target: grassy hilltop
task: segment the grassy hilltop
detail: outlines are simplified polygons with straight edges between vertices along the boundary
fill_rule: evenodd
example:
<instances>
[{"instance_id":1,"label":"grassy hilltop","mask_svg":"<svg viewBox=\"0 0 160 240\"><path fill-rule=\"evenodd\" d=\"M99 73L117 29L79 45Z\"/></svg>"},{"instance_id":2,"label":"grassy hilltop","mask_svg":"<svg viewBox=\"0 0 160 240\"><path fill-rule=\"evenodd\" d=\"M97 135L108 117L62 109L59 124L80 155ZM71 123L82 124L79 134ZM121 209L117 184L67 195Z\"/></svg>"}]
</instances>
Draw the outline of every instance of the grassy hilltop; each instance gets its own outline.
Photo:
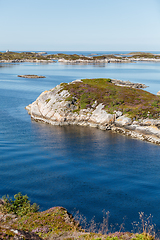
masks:
<instances>
[{"instance_id":1,"label":"grassy hilltop","mask_svg":"<svg viewBox=\"0 0 160 240\"><path fill-rule=\"evenodd\" d=\"M114 113L114 111L120 111L124 114L128 115L129 117L137 119L142 118L155 118L153 119L159 118L160 114L160 97L143 90L126 87L117 86L111 82L111 79L101 78L96 79L83 79L82 82L76 82L68 84L66 83L62 83L63 89L61 90L69 90L70 96L66 100L74 101L77 106L77 113L81 109L87 108L91 108L96 100L98 104L103 103L105 110L109 113Z\"/></svg>"}]
</instances>

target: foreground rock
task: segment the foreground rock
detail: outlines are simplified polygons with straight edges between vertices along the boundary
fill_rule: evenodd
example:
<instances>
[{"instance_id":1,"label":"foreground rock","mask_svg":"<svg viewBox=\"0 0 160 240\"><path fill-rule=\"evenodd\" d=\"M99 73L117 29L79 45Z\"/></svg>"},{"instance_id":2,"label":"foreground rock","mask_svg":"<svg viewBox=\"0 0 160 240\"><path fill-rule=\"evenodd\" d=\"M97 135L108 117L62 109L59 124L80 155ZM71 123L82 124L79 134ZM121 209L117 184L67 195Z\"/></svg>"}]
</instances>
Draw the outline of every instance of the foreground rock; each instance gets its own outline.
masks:
<instances>
[{"instance_id":1,"label":"foreground rock","mask_svg":"<svg viewBox=\"0 0 160 240\"><path fill-rule=\"evenodd\" d=\"M77 80L67 84L61 84L50 90L44 92L38 97L36 101L26 107L26 108L32 119L55 125L75 125L95 127L104 130L108 130L142 140L158 144L160 144L160 127L159 100L158 96L155 96L142 90L130 90L128 86L124 87L116 86L112 83L112 80L98 79L99 80L93 79L93 81L89 80ZM118 92L113 97L110 92ZM122 96L128 92L129 96ZM95 100L95 95L100 97ZM117 99L114 106L113 102ZM99 91L95 86L99 87ZM100 94L100 90L104 91ZM136 105L133 107L134 101ZM143 101L145 105L141 105ZM155 119L151 119L152 115ZM85 92L82 92L83 88ZM148 106L145 106L147 102ZM142 109L139 108L140 105ZM103 92L104 94L102 99Z\"/></svg>"}]
</instances>

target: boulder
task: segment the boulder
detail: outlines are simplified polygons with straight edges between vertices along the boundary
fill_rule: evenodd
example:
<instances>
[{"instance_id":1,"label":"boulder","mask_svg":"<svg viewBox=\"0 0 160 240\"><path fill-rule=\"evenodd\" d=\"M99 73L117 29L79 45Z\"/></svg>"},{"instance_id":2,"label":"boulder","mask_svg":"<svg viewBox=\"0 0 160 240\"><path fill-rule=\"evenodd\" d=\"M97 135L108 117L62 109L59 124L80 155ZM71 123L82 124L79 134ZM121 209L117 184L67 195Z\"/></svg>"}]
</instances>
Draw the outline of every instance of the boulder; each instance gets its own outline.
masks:
<instances>
[{"instance_id":1,"label":"boulder","mask_svg":"<svg viewBox=\"0 0 160 240\"><path fill-rule=\"evenodd\" d=\"M115 120L115 124L121 126L126 126L132 124L132 122L131 118L125 116L121 116L119 117Z\"/></svg>"},{"instance_id":2,"label":"boulder","mask_svg":"<svg viewBox=\"0 0 160 240\"><path fill-rule=\"evenodd\" d=\"M142 121L142 125L145 126L156 125L154 126L159 125L160 125L160 120L152 119L145 119Z\"/></svg>"},{"instance_id":3,"label":"boulder","mask_svg":"<svg viewBox=\"0 0 160 240\"><path fill-rule=\"evenodd\" d=\"M89 122L95 122L99 124L103 124L101 125L107 124L105 125L113 123L115 119L115 114L110 114L108 113L103 109L104 107L102 103L100 103L92 113L92 115L89 120Z\"/></svg>"}]
</instances>

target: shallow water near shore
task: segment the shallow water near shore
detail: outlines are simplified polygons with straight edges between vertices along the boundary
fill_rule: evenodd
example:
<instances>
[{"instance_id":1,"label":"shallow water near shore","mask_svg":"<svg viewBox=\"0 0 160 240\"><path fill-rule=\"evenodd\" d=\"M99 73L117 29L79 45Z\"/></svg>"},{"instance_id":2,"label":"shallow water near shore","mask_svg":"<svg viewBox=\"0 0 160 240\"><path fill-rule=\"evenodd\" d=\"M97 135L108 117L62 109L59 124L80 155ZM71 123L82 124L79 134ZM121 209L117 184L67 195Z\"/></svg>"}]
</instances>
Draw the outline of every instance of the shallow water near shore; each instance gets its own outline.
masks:
<instances>
[{"instance_id":1,"label":"shallow water near shore","mask_svg":"<svg viewBox=\"0 0 160 240\"><path fill-rule=\"evenodd\" d=\"M155 145L108 132L88 127L66 126L61 127L49 125L32 121L24 107L34 101L44 91L50 89L63 82L68 82L82 78L87 78L106 77L143 83L149 86L146 90L156 94L160 89L160 63L149 62L151 63L138 62L140 63L103 64L97 65L90 64L88 65L66 65L58 63L43 64L37 63L5 64L1 64L0 73L0 116L0 195L8 194L12 196L18 192L28 195L32 202L37 202L40 206L42 210L55 206L65 206L69 212L78 210L90 220L94 215L97 222L102 222L103 210L110 211L110 224L123 223L123 219L126 215L126 219L125 230L132 230L131 222L139 220L138 212L142 211L147 215L152 214L158 229L160 229L160 219L159 215L160 201L160 146ZM21 74L34 74L47 76L45 79L25 79L16 77Z\"/></svg>"}]
</instances>

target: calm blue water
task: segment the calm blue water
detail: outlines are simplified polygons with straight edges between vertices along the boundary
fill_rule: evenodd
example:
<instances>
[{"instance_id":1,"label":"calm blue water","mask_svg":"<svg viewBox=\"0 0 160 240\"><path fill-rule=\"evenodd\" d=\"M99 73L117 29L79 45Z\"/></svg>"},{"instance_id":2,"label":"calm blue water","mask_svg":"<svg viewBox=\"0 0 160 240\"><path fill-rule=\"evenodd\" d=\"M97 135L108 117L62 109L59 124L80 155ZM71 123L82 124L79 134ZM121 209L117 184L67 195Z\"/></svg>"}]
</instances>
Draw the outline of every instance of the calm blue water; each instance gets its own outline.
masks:
<instances>
[{"instance_id":1,"label":"calm blue water","mask_svg":"<svg viewBox=\"0 0 160 240\"><path fill-rule=\"evenodd\" d=\"M43 210L57 205L66 207L70 213L76 209L86 216L89 221L94 215L97 222L102 222L102 210L110 211L110 223L122 223L126 215L126 231L132 228L131 223L138 220L138 212L143 211L147 215L152 214L154 223L155 222L160 230L160 216L159 212L160 206L160 147L155 145L108 132L104 132L93 128L70 126L65 127L53 126L32 121L24 107L32 102L45 90L50 89L62 82L69 82L76 79L82 78L105 77L144 83L149 86L148 91L155 93L160 90L160 63L139 63L113 64L91 65L64 65L59 63L43 64L30 63L12 64L1 64L0 71L0 174L0 195L9 194L11 197L19 191L29 196L32 202L37 202ZM45 75L46 79L25 79L16 77L19 74L32 74Z\"/></svg>"}]
</instances>

